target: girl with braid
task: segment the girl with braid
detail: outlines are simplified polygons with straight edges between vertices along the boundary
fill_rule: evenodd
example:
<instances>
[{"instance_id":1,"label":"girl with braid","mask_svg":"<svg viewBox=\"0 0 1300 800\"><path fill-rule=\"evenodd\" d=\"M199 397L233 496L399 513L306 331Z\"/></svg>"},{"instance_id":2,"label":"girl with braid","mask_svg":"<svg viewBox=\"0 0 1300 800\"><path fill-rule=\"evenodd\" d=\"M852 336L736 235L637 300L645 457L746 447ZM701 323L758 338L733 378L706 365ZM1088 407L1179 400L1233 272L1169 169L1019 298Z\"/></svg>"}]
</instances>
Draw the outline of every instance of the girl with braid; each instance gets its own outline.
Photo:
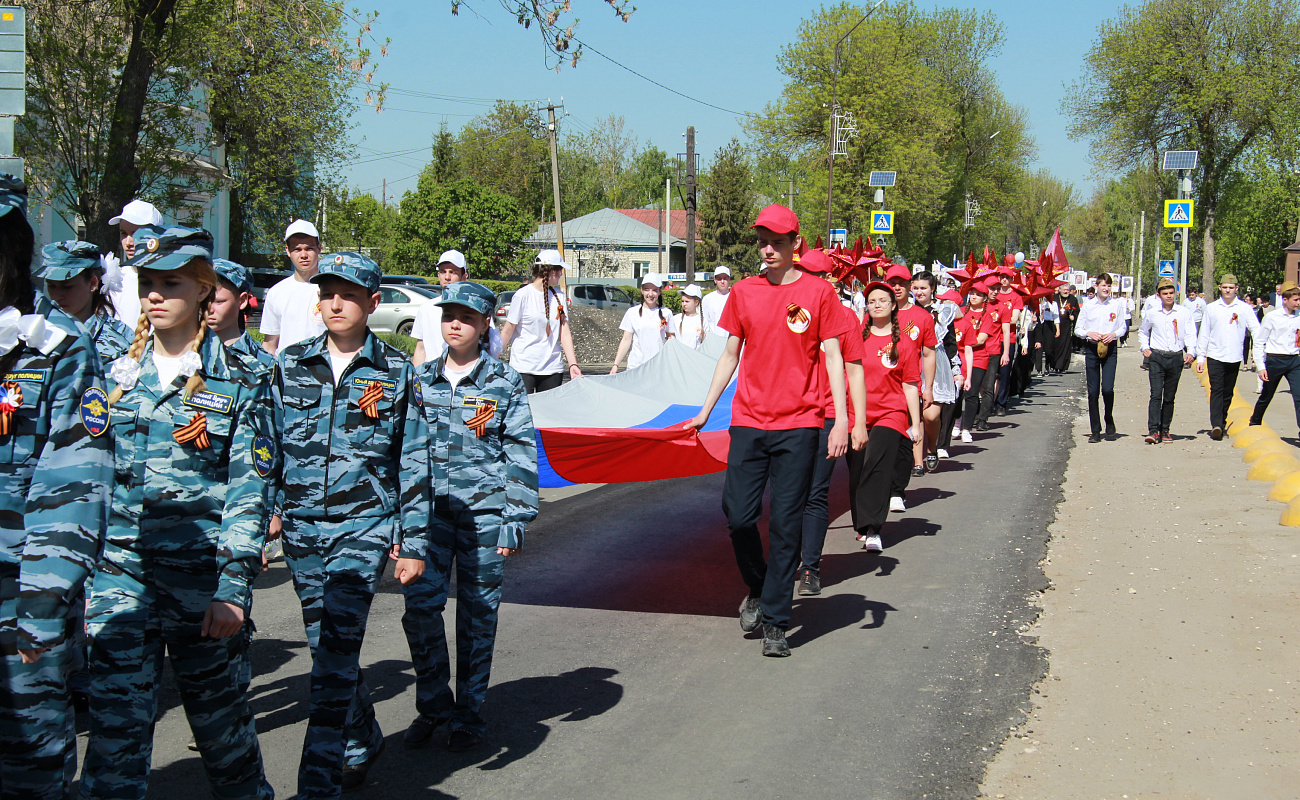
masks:
<instances>
[{"instance_id":1,"label":"girl with braid","mask_svg":"<svg viewBox=\"0 0 1300 800\"><path fill-rule=\"evenodd\" d=\"M40 277L44 279L46 293L63 311L76 318L85 327L105 364L121 356L131 344L132 330L114 316L116 312L105 284L105 270L102 264L102 251L95 245L88 242L72 240L46 245L42 250L43 265Z\"/></svg>"},{"instance_id":2,"label":"girl with braid","mask_svg":"<svg viewBox=\"0 0 1300 800\"><path fill-rule=\"evenodd\" d=\"M867 318L862 331L864 350L862 362L867 394L865 421L868 432L867 446L860 451L849 450L850 496L853 525L867 552L879 553L884 549L879 532L888 514L892 474L901 443L920 441L922 431L919 389L920 358L903 358L899 343L901 335L895 293L888 284L876 280L865 288Z\"/></svg>"},{"instance_id":3,"label":"girl with braid","mask_svg":"<svg viewBox=\"0 0 1300 800\"><path fill-rule=\"evenodd\" d=\"M610 374L618 373L618 364L627 356L627 370L635 369L658 354L666 341L677 333L677 323L672 313L664 310L661 302L662 276L651 273L643 277L641 287L643 304L627 309L619 327L623 332Z\"/></svg>"},{"instance_id":4,"label":"girl with braid","mask_svg":"<svg viewBox=\"0 0 1300 800\"><path fill-rule=\"evenodd\" d=\"M561 386L564 366L561 353L568 363L568 372L571 380L583 377L575 355L572 335L567 315L567 300L563 292L557 289L564 272L571 269L556 250L542 250L534 262L531 283L517 290L510 304L501 336L504 346L510 346L509 365L521 374L528 394Z\"/></svg>"},{"instance_id":5,"label":"girl with braid","mask_svg":"<svg viewBox=\"0 0 1300 800\"><path fill-rule=\"evenodd\" d=\"M247 641L243 631L251 606L251 582L259 570L266 523L268 483L278 476L277 439L269 384L225 348L204 322L217 280L212 263L212 236L204 230L174 227L144 239L134 258L142 309L128 353L111 363L104 416L116 463L107 533L88 601L90 729L80 794L84 799L146 796L163 660L167 656L215 798L271 798L242 677ZM96 410L83 401L83 415Z\"/></svg>"},{"instance_id":6,"label":"girl with braid","mask_svg":"<svg viewBox=\"0 0 1300 800\"><path fill-rule=\"evenodd\" d=\"M681 313L674 315L674 323L676 327L678 340L692 349L699 350L710 330L701 308L702 293L698 285L689 284L680 291L680 298L683 310Z\"/></svg>"}]
</instances>

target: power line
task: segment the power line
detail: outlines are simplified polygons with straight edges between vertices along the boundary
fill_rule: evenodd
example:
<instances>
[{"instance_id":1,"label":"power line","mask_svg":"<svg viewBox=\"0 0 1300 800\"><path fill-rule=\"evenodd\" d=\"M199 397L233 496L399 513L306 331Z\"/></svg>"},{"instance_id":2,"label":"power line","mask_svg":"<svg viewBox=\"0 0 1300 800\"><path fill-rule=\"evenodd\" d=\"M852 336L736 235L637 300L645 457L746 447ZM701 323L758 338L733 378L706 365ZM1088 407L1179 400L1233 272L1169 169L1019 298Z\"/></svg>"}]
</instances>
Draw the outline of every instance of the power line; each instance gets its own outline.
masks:
<instances>
[{"instance_id":1,"label":"power line","mask_svg":"<svg viewBox=\"0 0 1300 800\"><path fill-rule=\"evenodd\" d=\"M758 116L748 112L728 109L683 93L649 77L621 63L586 43L574 38L573 41L578 42L583 48L588 49L605 59L644 80L683 98L699 104L732 114L749 117Z\"/></svg>"}]
</instances>

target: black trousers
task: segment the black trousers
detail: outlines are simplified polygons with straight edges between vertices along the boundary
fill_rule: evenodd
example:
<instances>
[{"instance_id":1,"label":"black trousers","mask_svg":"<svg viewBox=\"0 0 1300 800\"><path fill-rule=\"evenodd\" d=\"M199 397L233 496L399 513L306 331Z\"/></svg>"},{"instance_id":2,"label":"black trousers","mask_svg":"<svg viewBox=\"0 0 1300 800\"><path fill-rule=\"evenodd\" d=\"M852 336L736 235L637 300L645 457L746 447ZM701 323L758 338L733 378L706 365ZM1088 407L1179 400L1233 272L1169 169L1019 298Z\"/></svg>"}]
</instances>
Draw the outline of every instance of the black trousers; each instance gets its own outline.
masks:
<instances>
[{"instance_id":1,"label":"black trousers","mask_svg":"<svg viewBox=\"0 0 1300 800\"><path fill-rule=\"evenodd\" d=\"M1207 358L1206 364L1210 385L1210 428L1226 428L1226 412L1231 402L1240 369L1241 362L1235 361L1228 362Z\"/></svg>"},{"instance_id":2,"label":"black trousers","mask_svg":"<svg viewBox=\"0 0 1300 800\"><path fill-rule=\"evenodd\" d=\"M1040 346L1033 349L1032 354L1035 372L1040 373L1053 371L1057 332L1055 321L1044 321L1039 323L1032 335L1033 342Z\"/></svg>"},{"instance_id":3,"label":"black trousers","mask_svg":"<svg viewBox=\"0 0 1300 800\"><path fill-rule=\"evenodd\" d=\"M544 375L521 373L521 378L526 389L526 393L531 394L557 388L563 384L563 373L557 373Z\"/></svg>"},{"instance_id":4,"label":"black trousers","mask_svg":"<svg viewBox=\"0 0 1300 800\"><path fill-rule=\"evenodd\" d=\"M1148 364L1150 394L1147 429L1149 433L1168 434L1173 417L1175 398L1184 363L1184 355L1182 351L1165 351L1152 349Z\"/></svg>"},{"instance_id":5,"label":"black trousers","mask_svg":"<svg viewBox=\"0 0 1300 800\"><path fill-rule=\"evenodd\" d=\"M1251 424L1260 424L1264 414L1283 378L1285 375L1295 406L1297 424L1300 425L1300 355L1265 354L1265 366L1269 379L1263 386L1251 417Z\"/></svg>"},{"instance_id":6,"label":"black trousers","mask_svg":"<svg viewBox=\"0 0 1300 800\"><path fill-rule=\"evenodd\" d=\"M826 459L829 433L836 420L832 418L827 418L819 434L811 484L802 520L801 566L819 574L820 560L829 523L829 491L837 459Z\"/></svg>"},{"instance_id":7,"label":"black trousers","mask_svg":"<svg viewBox=\"0 0 1300 800\"><path fill-rule=\"evenodd\" d=\"M1091 430L1092 434L1100 434L1102 429L1102 418L1099 408L1099 399L1104 400L1105 410L1105 421L1108 426L1114 427L1113 415L1114 385L1118 341L1111 341L1105 358L1099 358L1097 354L1097 342L1086 340L1084 344L1085 365L1089 414Z\"/></svg>"},{"instance_id":8,"label":"black trousers","mask_svg":"<svg viewBox=\"0 0 1300 800\"><path fill-rule=\"evenodd\" d=\"M849 450L848 456L850 487L851 514L855 530L862 535L878 534L887 516L893 469L901 443L909 441L908 437L892 429L881 426L870 428L867 446L860 451Z\"/></svg>"},{"instance_id":9,"label":"black trousers","mask_svg":"<svg viewBox=\"0 0 1300 800\"><path fill-rule=\"evenodd\" d=\"M995 406L994 388L1001 376L1001 371L1006 370L1009 376L1010 366L1000 367L1000 355L991 355L980 388L980 399L979 410L976 421L978 423L986 423Z\"/></svg>"},{"instance_id":10,"label":"black trousers","mask_svg":"<svg viewBox=\"0 0 1300 800\"><path fill-rule=\"evenodd\" d=\"M989 371L983 368L971 367L971 389L963 391L962 400L964 405L962 429L967 431L972 430L977 419L983 395L983 384Z\"/></svg>"},{"instance_id":11,"label":"black trousers","mask_svg":"<svg viewBox=\"0 0 1300 800\"><path fill-rule=\"evenodd\" d=\"M952 431L954 420L961 405L959 398L958 402L941 404L940 425L936 446L937 449L947 449L951 444Z\"/></svg>"},{"instance_id":12,"label":"black trousers","mask_svg":"<svg viewBox=\"0 0 1300 800\"><path fill-rule=\"evenodd\" d=\"M914 465L914 457L912 441L909 437L904 436L900 440L896 457L890 492L891 496L903 498L910 483L912 469Z\"/></svg>"},{"instance_id":13,"label":"black trousers","mask_svg":"<svg viewBox=\"0 0 1300 800\"><path fill-rule=\"evenodd\" d=\"M723 510L727 518L739 571L752 596L760 596L764 622L785 629L789 626L794 582L800 554L803 518L813 476L819 436L818 427L776 431L734 426L730 430L730 445L723 494ZM768 559L764 558L763 541L757 525L761 515L763 495L771 480L768 532L769 536Z\"/></svg>"}]
</instances>

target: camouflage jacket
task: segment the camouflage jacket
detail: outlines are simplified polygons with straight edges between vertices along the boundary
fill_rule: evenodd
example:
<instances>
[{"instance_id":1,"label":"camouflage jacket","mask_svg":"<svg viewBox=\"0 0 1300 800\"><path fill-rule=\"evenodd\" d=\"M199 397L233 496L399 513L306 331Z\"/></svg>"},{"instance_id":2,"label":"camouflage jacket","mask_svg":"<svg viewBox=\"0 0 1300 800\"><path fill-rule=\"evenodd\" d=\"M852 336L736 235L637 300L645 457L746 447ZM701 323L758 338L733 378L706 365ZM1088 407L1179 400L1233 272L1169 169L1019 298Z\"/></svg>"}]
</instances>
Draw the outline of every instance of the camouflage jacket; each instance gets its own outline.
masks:
<instances>
[{"instance_id":1,"label":"camouflage jacket","mask_svg":"<svg viewBox=\"0 0 1300 800\"><path fill-rule=\"evenodd\" d=\"M454 389L443 374L446 354L422 365L418 372L421 406L428 422L431 478L434 498L450 500L451 509L468 511L480 519L497 517L501 526L497 547L522 548L525 528L536 516L538 508L538 474L535 432L525 389L517 371L483 351L477 365Z\"/></svg>"},{"instance_id":2,"label":"camouflage jacket","mask_svg":"<svg viewBox=\"0 0 1300 800\"><path fill-rule=\"evenodd\" d=\"M369 332L365 343L335 385L325 334L288 346L277 355L277 380L282 402L282 447L286 461L276 509L297 519L344 520L366 517L395 517L403 557L418 558L425 555L429 514L427 428L413 399L414 369L403 353Z\"/></svg>"},{"instance_id":3,"label":"camouflage jacket","mask_svg":"<svg viewBox=\"0 0 1300 800\"><path fill-rule=\"evenodd\" d=\"M111 407L111 426L116 455L116 478L107 541L127 550L142 552L216 549L220 579L215 599L248 607L251 581L260 570L269 492L266 484L277 479L280 466L270 386L240 358L227 352L215 334L208 330L199 352L207 389L183 400L186 379L183 375L162 387L152 360L152 341L146 344L138 384ZM192 428L197 414L204 414L205 437L182 443L174 437L184 429Z\"/></svg>"},{"instance_id":4,"label":"camouflage jacket","mask_svg":"<svg viewBox=\"0 0 1300 800\"><path fill-rule=\"evenodd\" d=\"M243 357L247 361L257 362L264 370L273 371L276 363L275 357L268 352L245 331L240 337L232 343L225 345L227 349L232 351Z\"/></svg>"},{"instance_id":5,"label":"camouflage jacket","mask_svg":"<svg viewBox=\"0 0 1300 800\"><path fill-rule=\"evenodd\" d=\"M46 341L37 349L19 342L20 356L2 377L7 397L18 405L8 419L8 431L0 436L0 575L17 577L17 624L20 646L29 649L52 647L63 642L86 578L101 553L113 472L113 456L104 416L97 416L106 400L100 360L91 341L74 319L38 296L36 313L46 318Z\"/></svg>"},{"instance_id":6,"label":"camouflage jacket","mask_svg":"<svg viewBox=\"0 0 1300 800\"><path fill-rule=\"evenodd\" d=\"M89 334L103 362L107 365L128 351L134 338L134 331L116 318L104 313L91 314L89 319L82 325Z\"/></svg>"}]
</instances>

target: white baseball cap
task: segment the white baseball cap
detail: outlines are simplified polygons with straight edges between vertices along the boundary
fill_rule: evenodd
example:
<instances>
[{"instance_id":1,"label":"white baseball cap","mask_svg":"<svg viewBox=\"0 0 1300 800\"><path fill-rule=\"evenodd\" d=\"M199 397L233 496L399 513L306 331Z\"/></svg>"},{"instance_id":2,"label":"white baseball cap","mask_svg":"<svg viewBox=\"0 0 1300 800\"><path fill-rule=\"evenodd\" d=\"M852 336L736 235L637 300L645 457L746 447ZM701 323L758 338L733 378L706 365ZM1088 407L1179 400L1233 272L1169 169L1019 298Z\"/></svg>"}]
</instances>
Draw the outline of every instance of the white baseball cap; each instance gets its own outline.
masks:
<instances>
[{"instance_id":1,"label":"white baseball cap","mask_svg":"<svg viewBox=\"0 0 1300 800\"><path fill-rule=\"evenodd\" d=\"M729 268L725 265L718 265L715 269L713 273L715 277L719 275L725 275L729 277L731 276L731 272Z\"/></svg>"},{"instance_id":2,"label":"white baseball cap","mask_svg":"<svg viewBox=\"0 0 1300 800\"><path fill-rule=\"evenodd\" d=\"M108 224L117 225L124 221L140 226L149 225L162 225L162 215L155 206L143 200L132 200L125 206L120 214L109 219Z\"/></svg>"},{"instance_id":3,"label":"white baseball cap","mask_svg":"<svg viewBox=\"0 0 1300 800\"><path fill-rule=\"evenodd\" d=\"M551 249L540 251L534 264L555 267L561 267L566 270L571 271L574 269L564 261L558 250Z\"/></svg>"},{"instance_id":4,"label":"white baseball cap","mask_svg":"<svg viewBox=\"0 0 1300 800\"><path fill-rule=\"evenodd\" d=\"M681 290L681 294L693 297L697 299L702 299L702 292L699 286L693 284L689 284Z\"/></svg>"},{"instance_id":5,"label":"white baseball cap","mask_svg":"<svg viewBox=\"0 0 1300 800\"><path fill-rule=\"evenodd\" d=\"M438 260L437 264L450 263L464 271L468 277L469 273L465 256L460 251L452 249L442 253Z\"/></svg>"},{"instance_id":6,"label":"white baseball cap","mask_svg":"<svg viewBox=\"0 0 1300 800\"><path fill-rule=\"evenodd\" d=\"M658 273L647 273L640 281L639 285L643 286L647 284L651 284L657 288L661 288L663 284L663 279Z\"/></svg>"},{"instance_id":7,"label":"white baseball cap","mask_svg":"<svg viewBox=\"0 0 1300 800\"><path fill-rule=\"evenodd\" d=\"M300 234L309 236L315 238L319 244L320 236L318 231L312 222L301 219L296 219L285 229L284 240L287 243L292 236Z\"/></svg>"}]
</instances>

